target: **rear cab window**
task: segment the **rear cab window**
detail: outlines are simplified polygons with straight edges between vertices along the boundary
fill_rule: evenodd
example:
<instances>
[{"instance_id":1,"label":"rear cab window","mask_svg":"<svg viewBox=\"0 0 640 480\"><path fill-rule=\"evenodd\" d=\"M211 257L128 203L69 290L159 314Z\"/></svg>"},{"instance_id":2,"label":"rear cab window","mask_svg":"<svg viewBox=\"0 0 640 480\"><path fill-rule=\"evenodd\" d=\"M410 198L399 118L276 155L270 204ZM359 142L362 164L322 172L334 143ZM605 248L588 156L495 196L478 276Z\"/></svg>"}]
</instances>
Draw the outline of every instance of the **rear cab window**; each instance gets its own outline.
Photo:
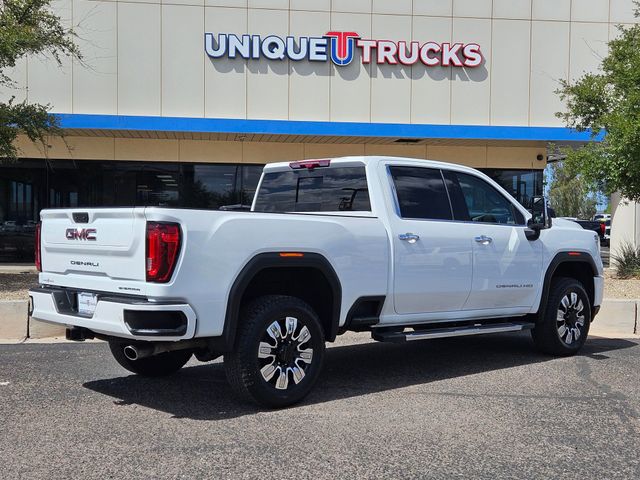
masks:
<instances>
[{"instance_id":1,"label":"rear cab window","mask_svg":"<svg viewBox=\"0 0 640 480\"><path fill-rule=\"evenodd\" d=\"M313 212L371 212L371 208L365 166L343 166L337 165L329 167L292 169L283 171L268 172L264 174L256 198L253 211L257 212L278 213Z\"/></svg>"}]
</instances>

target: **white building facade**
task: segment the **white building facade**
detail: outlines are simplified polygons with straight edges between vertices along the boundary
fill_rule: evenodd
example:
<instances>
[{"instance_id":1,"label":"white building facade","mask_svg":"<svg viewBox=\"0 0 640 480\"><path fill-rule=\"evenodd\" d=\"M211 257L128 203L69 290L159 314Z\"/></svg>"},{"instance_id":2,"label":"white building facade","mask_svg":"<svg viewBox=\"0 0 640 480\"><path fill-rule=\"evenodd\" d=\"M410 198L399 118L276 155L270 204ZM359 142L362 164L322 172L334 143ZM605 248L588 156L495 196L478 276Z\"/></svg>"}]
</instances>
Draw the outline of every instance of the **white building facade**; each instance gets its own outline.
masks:
<instances>
[{"instance_id":1,"label":"white building facade","mask_svg":"<svg viewBox=\"0 0 640 480\"><path fill-rule=\"evenodd\" d=\"M546 165L547 145L586 142L590 136L565 129L554 114L563 107L556 93L560 79L571 80L596 69L619 25L634 23L632 0L149 0L133 1L61 0L54 2L56 12L75 30L83 60L65 58L61 67L43 56L22 59L10 74L17 88L0 91L0 97L50 104L66 134L65 140L52 138L48 150L20 139L21 162L0 168L0 221L15 221L18 226L35 220L42 207L158 204L202 208L249 203L262 164L274 161L349 155L381 154L450 161L483 169L522 202L542 191L542 170ZM4 256L16 256L15 248L5 241Z\"/></svg>"}]
</instances>

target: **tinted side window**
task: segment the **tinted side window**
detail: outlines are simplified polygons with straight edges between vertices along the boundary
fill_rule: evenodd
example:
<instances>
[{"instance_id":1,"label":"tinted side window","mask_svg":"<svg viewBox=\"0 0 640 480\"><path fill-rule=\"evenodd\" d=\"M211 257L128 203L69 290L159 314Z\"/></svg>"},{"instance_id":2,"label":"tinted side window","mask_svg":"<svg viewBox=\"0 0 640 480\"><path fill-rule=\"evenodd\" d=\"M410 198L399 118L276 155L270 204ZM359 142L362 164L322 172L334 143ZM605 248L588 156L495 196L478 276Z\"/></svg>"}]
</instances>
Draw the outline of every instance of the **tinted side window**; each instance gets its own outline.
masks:
<instances>
[{"instance_id":1,"label":"tinted side window","mask_svg":"<svg viewBox=\"0 0 640 480\"><path fill-rule=\"evenodd\" d=\"M332 169L301 170L267 173L264 177L256 199L255 211L279 213L290 212L329 212L352 211L367 211L371 210L364 167L337 167Z\"/></svg>"},{"instance_id":2,"label":"tinted side window","mask_svg":"<svg viewBox=\"0 0 640 480\"><path fill-rule=\"evenodd\" d=\"M524 224L524 217L511 202L492 186L480 178L472 175L452 171L447 173L447 178L458 181L449 189L453 201L458 207L454 209L456 220L472 221L476 222L519 225ZM461 196L463 201L459 201Z\"/></svg>"},{"instance_id":3,"label":"tinted side window","mask_svg":"<svg viewBox=\"0 0 640 480\"><path fill-rule=\"evenodd\" d=\"M401 214L403 218L452 220L452 213L448 197L440 170L417 167L404 167L396 166L390 168L397 194Z\"/></svg>"}]
</instances>

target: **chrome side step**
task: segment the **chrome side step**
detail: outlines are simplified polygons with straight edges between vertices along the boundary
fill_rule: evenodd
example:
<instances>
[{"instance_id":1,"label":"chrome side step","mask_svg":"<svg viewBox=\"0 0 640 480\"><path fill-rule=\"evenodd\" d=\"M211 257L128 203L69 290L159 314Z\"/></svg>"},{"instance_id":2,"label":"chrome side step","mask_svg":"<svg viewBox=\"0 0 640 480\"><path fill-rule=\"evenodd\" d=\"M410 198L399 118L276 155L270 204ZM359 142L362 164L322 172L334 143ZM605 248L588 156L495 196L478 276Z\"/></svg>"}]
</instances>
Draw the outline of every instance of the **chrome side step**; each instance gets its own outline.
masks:
<instances>
[{"instance_id":1,"label":"chrome side step","mask_svg":"<svg viewBox=\"0 0 640 480\"><path fill-rule=\"evenodd\" d=\"M535 324L526 322L509 322L507 323L477 324L468 326L441 328L426 329L421 331L388 331L376 332L374 328L372 335L372 339L383 342L403 343L408 341L429 339L455 337L464 336L485 334L520 331L534 328Z\"/></svg>"}]
</instances>

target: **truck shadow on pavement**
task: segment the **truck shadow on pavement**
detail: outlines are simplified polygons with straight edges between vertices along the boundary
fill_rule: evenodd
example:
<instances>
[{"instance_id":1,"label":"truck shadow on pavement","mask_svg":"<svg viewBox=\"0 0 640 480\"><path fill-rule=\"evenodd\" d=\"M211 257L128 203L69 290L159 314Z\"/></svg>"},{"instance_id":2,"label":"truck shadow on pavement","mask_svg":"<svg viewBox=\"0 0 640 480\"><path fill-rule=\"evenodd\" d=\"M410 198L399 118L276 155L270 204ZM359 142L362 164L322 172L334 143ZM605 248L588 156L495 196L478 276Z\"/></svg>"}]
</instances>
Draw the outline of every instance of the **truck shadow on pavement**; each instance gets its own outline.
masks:
<instances>
[{"instance_id":1,"label":"truck shadow on pavement","mask_svg":"<svg viewBox=\"0 0 640 480\"><path fill-rule=\"evenodd\" d=\"M638 347L637 343L625 339L590 338L578 356L560 359L538 354L527 334L500 335L420 341L402 345L375 343L335 346L327 349L323 372L315 387L307 398L295 408L345 399L361 400L366 395L488 372L553 361L573 363L576 358L608 359L607 353L622 349ZM174 417L201 420L221 420L255 414L262 411L257 407L243 403L234 395L226 381L222 364L218 362L185 367L173 376L154 379L139 377L135 375L87 382L82 385L93 391L113 397L116 405L138 405L168 413Z\"/></svg>"}]
</instances>

